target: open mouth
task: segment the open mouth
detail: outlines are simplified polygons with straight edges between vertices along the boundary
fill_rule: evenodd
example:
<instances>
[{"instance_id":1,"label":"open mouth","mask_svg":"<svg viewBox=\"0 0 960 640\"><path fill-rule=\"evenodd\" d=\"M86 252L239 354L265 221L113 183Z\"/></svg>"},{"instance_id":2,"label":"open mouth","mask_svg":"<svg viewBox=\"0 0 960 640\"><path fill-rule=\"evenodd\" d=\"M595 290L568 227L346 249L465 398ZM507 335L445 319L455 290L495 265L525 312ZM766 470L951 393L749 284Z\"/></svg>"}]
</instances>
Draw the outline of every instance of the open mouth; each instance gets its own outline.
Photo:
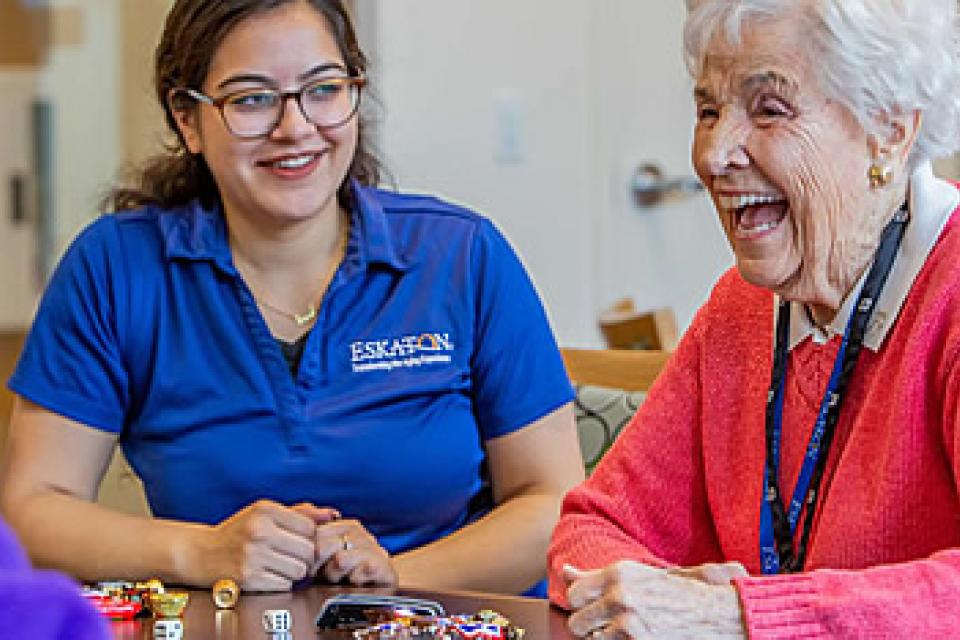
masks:
<instances>
[{"instance_id":1,"label":"open mouth","mask_svg":"<svg viewBox=\"0 0 960 640\"><path fill-rule=\"evenodd\" d=\"M786 217L789 208L787 200L778 194L741 194L737 195L724 195L719 197L720 206L726 211L730 213L734 222L734 230L737 236L743 238L755 238L778 228Z\"/></svg>"}]
</instances>

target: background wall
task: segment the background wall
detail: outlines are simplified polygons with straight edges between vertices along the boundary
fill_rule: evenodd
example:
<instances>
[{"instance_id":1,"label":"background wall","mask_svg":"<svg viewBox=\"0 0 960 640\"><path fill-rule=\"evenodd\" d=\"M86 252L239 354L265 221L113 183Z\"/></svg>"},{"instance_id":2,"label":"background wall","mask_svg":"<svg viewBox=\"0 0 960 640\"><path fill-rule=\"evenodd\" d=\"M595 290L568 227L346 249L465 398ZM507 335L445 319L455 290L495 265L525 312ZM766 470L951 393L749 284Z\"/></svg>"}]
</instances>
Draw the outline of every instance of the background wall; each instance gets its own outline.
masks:
<instances>
[{"instance_id":1,"label":"background wall","mask_svg":"<svg viewBox=\"0 0 960 640\"><path fill-rule=\"evenodd\" d=\"M29 324L46 273L78 229L92 216L100 189L115 169L117 161L118 115L116 66L117 50L116 0L53 1L25 3L20 0L0 1L0 112L5 129L0 135L0 234L4 304L0 312L0 329L22 329Z\"/></svg>"},{"instance_id":2,"label":"background wall","mask_svg":"<svg viewBox=\"0 0 960 640\"><path fill-rule=\"evenodd\" d=\"M591 345L600 342L596 326L600 311L622 296L632 296L640 308L671 306L684 327L716 277L731 260L705 196L700 196L647 211L633 206L627 186L633 169L643 161L656 161L671 175L690 174L688 154L692 117L689 83L680 58L679 40L683 9L679 3L640 3L630 0L606 0L601 4L577 0L454 2L447 0L406 0L402 2L361 3L359 15L376 68L375 82L382 100L379 141L401 189L429 191L467 202L495 220L519 250L542 294L562 344Z\"/></svg>"},{"instance_id":3,"label":"background wall","mask_svg":"<svg viewBox=\"0 0 960 640\"><path fill-rule=\"evenodd\" d=\"M32 124L33 106L37 90L38 69L26 67L5 67L0 70L0 122L5 130L1 139L3 151L0 155L0 257L5 263L5 268L0 268L0 290L3 294L3 302L0 306L0 331L21 328L30 318L42 280L37 260L39 239L36 222L37 213L36 198L37 181L34 172Z\"/></svg>"},{"instance_id":4,"label":"background wall","mask_svg":"<svg viewBox=\"0 0 960 640\"><path fill-rule=\"evenodd\" d=\"M80 228L96 214L98 201L115 174L119 161L121 108L118 86L119 40L118 3L130 0L51 0L50 4L70 18L59 27L66 32L59 44L56 35L41 82L41 95L52 103L54 112L55 190L53 195L55 252L59 255Z\"/></svg>"},{"instance_id":5,"label":"background wall","mask_svg":"<svg viewBox=\"0 0 960 640\"><path fill-rule=\"evenodd\" d=\"M606 0L601 7L593 2L592 48L598 112L594 125L597 206L591 211L592 223L599 227L599 266L593 286L598 292L590 328L595 327L597 313L620 297L633 297L639 309L673 308L682 330L687 326L720 274L734 262L715 212L706 192L665 202L657 207L643 208L635 204L629 186L639 163L656 163L668 178L693 177L690 154L695 112L692 97L693 84L681 59L681 35L685 12L682 2L642 3L631 0Z\"/></svg>"},{"instance_id":6,"label":"background wall","mask_svg":"<svg viewBox=\"0 0 960 640\"><path fill-rule=\"evenodd\" d=\"M118 48L119 53L120 105L122 116L120 123L121 149L122 162L136 165L160 150L162 138L162 113L157 105L153 86L154 50L161 34L165 17L173 0L120 1L118 21L120 25Z\"/></svg>"},{"instance_id":7,"label":"background wall","mask_svg":"<svg viewBox=\"0 0 960 640\"><path fill-rule=\"evenodd\" d=\"M591 4L575 0L552 0L549 4L503 0L479 2L450 2L446 0L418 0L376 3L376 34L372 44L376 87L385 108L379 130L384 158L403 190L422 190L467 203L494 219L519 250L547 302L554 325L563 337L585 339L583 328L591 323L595 292L591 288L596 267L594 227L591 223L596 180L592 123L596 109L591 83L590 32Z\"/></svg>"}]
</instances>

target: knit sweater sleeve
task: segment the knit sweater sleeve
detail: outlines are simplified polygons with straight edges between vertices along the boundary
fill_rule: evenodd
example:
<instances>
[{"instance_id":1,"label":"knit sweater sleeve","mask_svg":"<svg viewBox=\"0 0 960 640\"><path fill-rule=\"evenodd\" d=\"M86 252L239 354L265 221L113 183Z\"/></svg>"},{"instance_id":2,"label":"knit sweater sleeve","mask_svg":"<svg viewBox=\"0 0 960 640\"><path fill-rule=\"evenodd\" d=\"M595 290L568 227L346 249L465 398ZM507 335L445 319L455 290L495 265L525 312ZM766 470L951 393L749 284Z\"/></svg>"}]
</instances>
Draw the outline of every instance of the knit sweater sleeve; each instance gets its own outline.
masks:
<instances>
[{"instance_id":1,"label":"knit sweater sleeve","mask_svg":"<svg viewBox=\"0 0 960 640\"><path fill-rule=\"evenodd\" d=\"M702 335L709 305L700 311L638 412L619 436L589 479L567 495L548 553L551 600L566 607L566 587L561 570L566 563L582 569L600 568L618 560L634 560L658 566L695 564L719 557L719 543L708 512L701 454L699 373Z\"/></svg>"},{"instance_id":2,"label":"knit sweater sleeve","mask_svg":"<svg viewBox=\"0 0 960 640\"><path fill-rule=\"evenodd\" d=\"M899 638L937 638L956 637L960 622L960 549L949 548L917 560L876 566L860 570L820 569L801 574L743 578L736 581L751 639L772 640L834 638L849 639L868 637ZM947 381L943 404L945 448L952 465L954 481L960 495L960 373L955 359Z\"/></svg>"},{"instance_id":3,"label":"knit sweater sleeve","mask_svg":"<svg viewBox=\"0 0 960 640\"><path fill-rule=\"evenodd\" d=\"M740 578L736 582L751 640L815 639L819 638L850 639L866 637L916 638L953 637L960 623L960 614L956 603L960 601L960 549L948 549L925 559L858 570L834 570L822 569L802 574Z\"/></svg>"}]
</instances>

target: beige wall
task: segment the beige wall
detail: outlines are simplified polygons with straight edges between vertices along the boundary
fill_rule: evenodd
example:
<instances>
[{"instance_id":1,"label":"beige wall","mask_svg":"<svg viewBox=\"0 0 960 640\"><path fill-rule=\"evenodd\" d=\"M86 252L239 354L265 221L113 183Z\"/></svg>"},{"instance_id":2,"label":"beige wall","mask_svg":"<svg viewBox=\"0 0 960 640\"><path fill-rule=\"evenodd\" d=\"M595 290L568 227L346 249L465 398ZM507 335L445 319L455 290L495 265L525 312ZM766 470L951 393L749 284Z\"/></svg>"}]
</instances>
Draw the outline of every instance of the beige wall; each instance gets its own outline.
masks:
<instances>
[{"instance_id":1,"label":"beige wall","mask_svg":"<svg viewBox=\"0 0 960 640\"><path fill-rule=\"evenodd\" d=\"M935 162L936 173L950 180L960 180L960 155L942 159Z\"/></svg>"},{"instance_id":2,"label":"beige wall","mask_svg":"<svg viewBox=\"0 0 960 640\"><path fill-rule=\"evenodd\" d=\"M121 28L120 51L121 121L121 160L126 163L139 163L159 150L163 132L162 114L156 103L153 88L153 54L161 33L166 14L172 4L172 0L138 0L134 2L121 2L119 21Z\"/></svg>"}]
</instances>

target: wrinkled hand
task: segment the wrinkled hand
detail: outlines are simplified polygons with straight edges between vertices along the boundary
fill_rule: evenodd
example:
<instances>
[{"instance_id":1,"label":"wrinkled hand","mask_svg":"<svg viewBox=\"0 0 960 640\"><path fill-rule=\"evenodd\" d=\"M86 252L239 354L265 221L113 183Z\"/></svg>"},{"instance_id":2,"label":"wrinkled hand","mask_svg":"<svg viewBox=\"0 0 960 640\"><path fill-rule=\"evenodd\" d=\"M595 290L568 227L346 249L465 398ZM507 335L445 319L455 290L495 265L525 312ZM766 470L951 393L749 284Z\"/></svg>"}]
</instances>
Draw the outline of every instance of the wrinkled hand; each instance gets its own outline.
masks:
<instances>
[{"instance_id":1,"label":"wrinkled hand","mask_svg":"<svg viewBox=\"0 0 960 640\"><path fill-rule=\"evenodd\" d=\"M726 563L710 563L689 567L681 567L668 569L668 574L696 579L711 585L730 585L737 577L744 577L749 574L740 562L728 562Z\"/></svg>"},{"instance_id":2,"label":"wrinkled hand","mask_svg":"<svg viewBox=\"0 0 960 640\"><path fill-rule=\"evenodd\" d=\"M662 569L631 561L619 561L599 570L582 571L568 565L564 569L564 576L569 585L567 597L573 612L568 621L569 629L577 636L595 640L657 638L746 638L738 595L730 582L743 569L739 564L704 565L687 569Z\"/></svg>"},{"instance_id":3,"label":"wrinkled hand","mask_svg":"<svg viewBox=\"0 0 960 640\"><path fill-rule=\"evenodd\" d=\"M339 583L344 580L353 586L397 586L398 577L389 554L358 520L339 520L317 526L315 546L314 570L317 575L332 583Z\"/></svg>"},{"instance_id":4,"label":"wrinkled hand","mask_svg":"<svg viewBox=\"0 0 960 640\"><path fill-rule=\"evenodd\" d=\"M243 591L282 591L291 589L294 582L306 576L314 560L317 520L338 517L336 511L307 505L300 505L291 508L268 500L261 500L246 507L219 524L207 530L200 544L199 562L203 563L209 582L228 577L236 580Z\"/></svg>"}]
</instances>

